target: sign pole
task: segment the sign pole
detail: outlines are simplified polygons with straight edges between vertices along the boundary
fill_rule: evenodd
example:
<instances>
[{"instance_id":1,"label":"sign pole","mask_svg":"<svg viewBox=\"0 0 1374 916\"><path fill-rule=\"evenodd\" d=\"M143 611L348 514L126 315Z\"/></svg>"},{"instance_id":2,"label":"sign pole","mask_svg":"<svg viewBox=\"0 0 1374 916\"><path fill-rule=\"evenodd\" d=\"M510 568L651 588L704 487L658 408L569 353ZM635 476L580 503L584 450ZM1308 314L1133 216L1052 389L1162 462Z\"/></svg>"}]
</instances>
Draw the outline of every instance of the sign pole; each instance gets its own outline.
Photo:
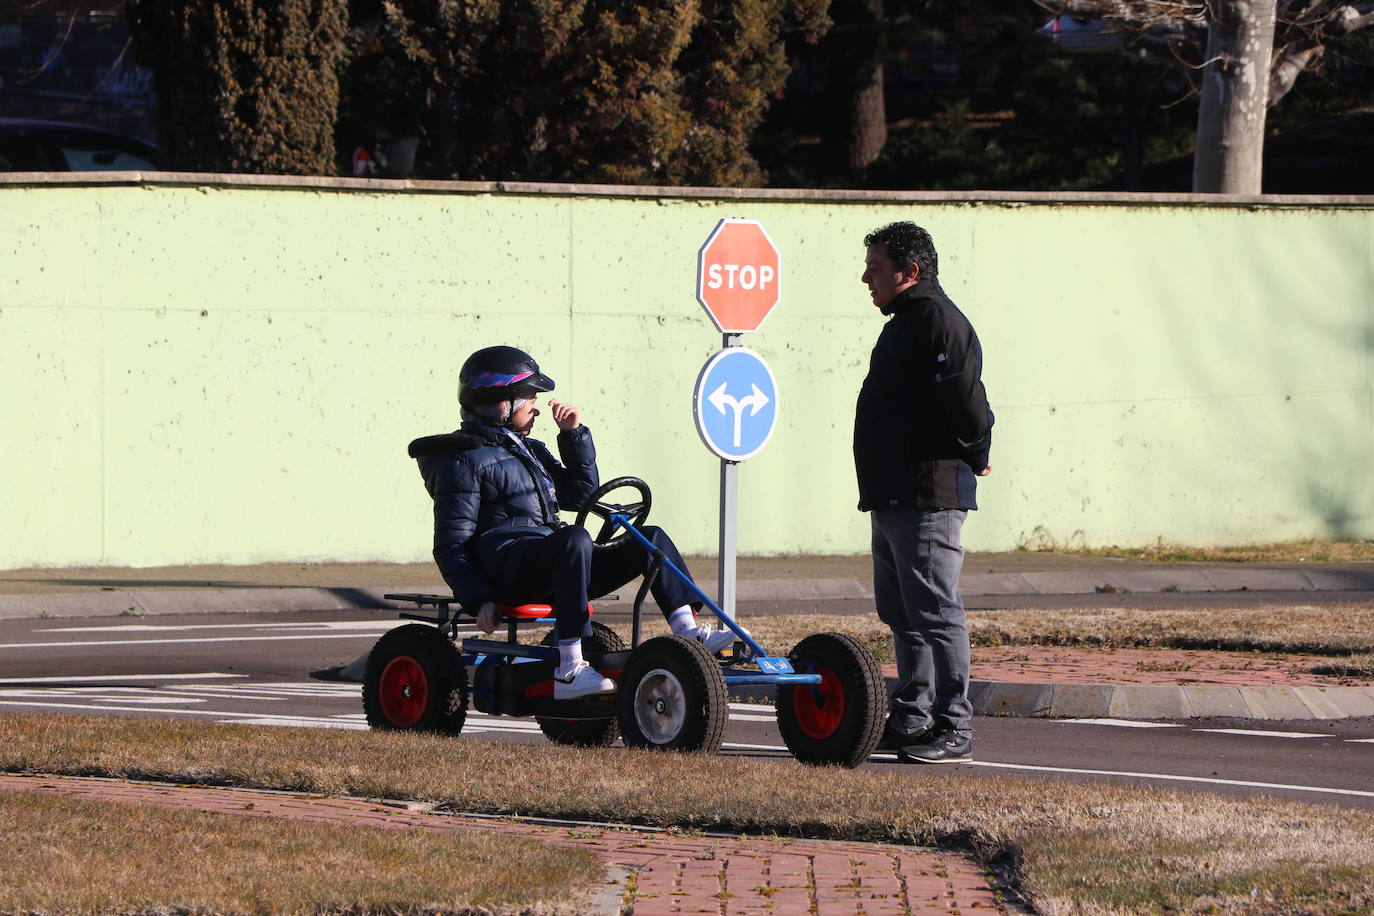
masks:
<instances>
[{"instance_id":1,"label":"sign pole","mask_svg":"<svg viewBox=\"0 0 1374 916\"><path fill-rule=\"evenodd\" d=\"M756 332L780 300L781 256L758 220L726 218L719 220L697 254L696 297L723 338L723 348L709 359L698 377L693 399L694 418L704 445L721 459L718 591L718 606L732 619L736 612L738 476L740 462L760 451L771 434L777 418L777 385L771 371L761 357L741 344L741 334Z\"/></svg>"},{"instance_id":2,"label":"sign pole","mask_svg":"<svg viewBox=\"0 0 1374 916\"><path fill-rule=\"evenodd\" d=\"M718 604L730 618L735 619L736 590L737 516L739 462L722 458L720 480L720 516L718 562ZM741 347L739 334L725 333L723 337L723 348Z\"/></svg>"}]
</instances>

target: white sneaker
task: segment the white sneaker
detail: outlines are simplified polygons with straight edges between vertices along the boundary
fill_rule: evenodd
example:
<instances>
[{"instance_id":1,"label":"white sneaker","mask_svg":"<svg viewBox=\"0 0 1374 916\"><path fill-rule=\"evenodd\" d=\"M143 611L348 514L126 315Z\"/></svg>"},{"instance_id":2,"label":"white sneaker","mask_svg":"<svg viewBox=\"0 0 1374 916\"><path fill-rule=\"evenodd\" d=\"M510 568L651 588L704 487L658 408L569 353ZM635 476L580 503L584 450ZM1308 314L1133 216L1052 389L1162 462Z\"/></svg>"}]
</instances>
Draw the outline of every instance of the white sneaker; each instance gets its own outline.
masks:
<instances>
[{"instance_id":1,"label":"white sneaker","mask_svg":"<svg viewBox=\"0 0 1374 916\"><path fill-rule=\"evenodd\" d=\"M713 656L728 649L740 638L729 628L713 629L698 625L694 630L685 635L702 643Z\"/></svg>"},{"instance_id":2,"label":"white sneaker","mask_svg":"<svg viewBox=\"0 0 1374 916\"><path fill-rule=\"evenodd\" d=\"M554 675L554 700L574 699L585 696L613 693L616 688L613 681L601 675L585 661L575 662L568 670L558 669Z\"/></svg>"}]
</instances>

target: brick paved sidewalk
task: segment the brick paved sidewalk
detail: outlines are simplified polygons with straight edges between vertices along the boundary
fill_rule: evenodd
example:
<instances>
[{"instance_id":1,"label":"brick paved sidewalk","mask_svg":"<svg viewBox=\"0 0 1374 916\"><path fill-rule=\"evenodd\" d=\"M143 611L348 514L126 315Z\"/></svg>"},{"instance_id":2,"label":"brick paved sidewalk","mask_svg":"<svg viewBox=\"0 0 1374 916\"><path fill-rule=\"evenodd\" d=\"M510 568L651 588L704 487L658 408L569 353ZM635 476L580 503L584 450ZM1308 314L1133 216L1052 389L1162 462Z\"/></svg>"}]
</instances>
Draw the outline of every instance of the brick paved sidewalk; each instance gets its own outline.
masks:
<instances>
[{"instance_id":1,"label":"brick paved sidewalk","mask_svg":"<svg viewBox=\"0 0 1374 916\"><path fill-rule=\"evenodd\" d=\"M253 817L288 817L315 822L401 829L458 830L511 835L591 850L616 871L633 873L634 881L617 879L600 898L604 912L635 916L665 916L669 914L712 914L716 916L756 916L812 913L818 916L947 916L955 912L1006 912L978 867L964 856L904 846L771 838L704 836L603 825L520 821L493 817L446 814L364 799L324 797L293 793L129 782L109 779L0 775L0 791L35 791L117 802L150 804Z\"/></svg>"}]
</instances>

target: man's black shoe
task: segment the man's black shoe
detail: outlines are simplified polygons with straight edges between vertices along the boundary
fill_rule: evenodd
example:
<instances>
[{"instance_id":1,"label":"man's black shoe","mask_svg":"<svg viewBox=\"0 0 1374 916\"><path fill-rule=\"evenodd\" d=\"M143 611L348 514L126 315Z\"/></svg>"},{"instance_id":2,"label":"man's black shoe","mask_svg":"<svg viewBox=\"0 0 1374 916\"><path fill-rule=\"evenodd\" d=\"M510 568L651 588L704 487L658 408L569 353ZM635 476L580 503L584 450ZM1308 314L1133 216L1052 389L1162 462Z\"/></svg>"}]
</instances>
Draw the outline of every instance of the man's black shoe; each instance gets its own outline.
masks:
<instances>
[{"instance_id":1,"label":"man's black shoe","mask_svg":"<svg viewBox=\"0 0 1374 916\"><path fill-rule=\"evenodd\" d=\"M930 729L928 728L911 733L902 732L895 729L889 720L885 727L876 750L896 751L904 747L924 741L930 737Z\"/></svg>"},{"instance_id":2,"label":"man's black shoe","mask_svg":"<svg viewBox=\"0 0 1374 916\"><path fill-rule=\"evenodd\" d=\"M911 763L942 763L965 762L972 760L972 740L970 736L960 735L950 730L943 729L931 733L922 741L898 748L899 761Z\"/></svg>"}]
</instances>

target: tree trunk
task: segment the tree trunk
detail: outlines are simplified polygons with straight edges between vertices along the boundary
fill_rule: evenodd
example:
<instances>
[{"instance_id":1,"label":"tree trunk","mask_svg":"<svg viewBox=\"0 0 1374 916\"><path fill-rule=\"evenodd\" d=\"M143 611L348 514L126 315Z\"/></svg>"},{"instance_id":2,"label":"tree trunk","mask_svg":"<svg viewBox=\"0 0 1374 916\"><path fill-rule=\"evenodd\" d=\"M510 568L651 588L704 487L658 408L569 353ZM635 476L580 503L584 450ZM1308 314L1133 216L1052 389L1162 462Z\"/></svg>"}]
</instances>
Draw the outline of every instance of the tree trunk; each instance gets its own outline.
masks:
<instances>
[{"instance_id":1,"label":"tree trunk","mask_svg":"<svg viewBox=\"0 0 1374 916\"><path fill-rule=\"evenodd\" d=\"M885 50L885 24L883 16L883 0L832 0L828 12L834 24L826 40L824 51L829 63L835 102L834 150L854 178L878 158L887 140L883 61Z\"/></svg>"},{"instance_id":2,"label":"tree trunk","mask_svg":"<svg viewBox=\"0 0 1374 916\"><path fill-rule=\"evenodd\" d=\"M1273 52L1276 0L1208 0L1208 38L1197 126L1192 191L1200 193L1262 194L1262 163L1271 56Z\"/></svg>"},{"instance_id":3,"label":"tree trunk","mask_svg":"<svg viewBox=\"0 0 1374 916\"><path fill-rule=\"evenodd\" d=\"M878 61L870 68L862 72L852 100L850 134L848 149L848 164L852 170L859 171L872 164L879 156L886 142L887 134L882 62Z\"/></svg>"}]
</instances>

